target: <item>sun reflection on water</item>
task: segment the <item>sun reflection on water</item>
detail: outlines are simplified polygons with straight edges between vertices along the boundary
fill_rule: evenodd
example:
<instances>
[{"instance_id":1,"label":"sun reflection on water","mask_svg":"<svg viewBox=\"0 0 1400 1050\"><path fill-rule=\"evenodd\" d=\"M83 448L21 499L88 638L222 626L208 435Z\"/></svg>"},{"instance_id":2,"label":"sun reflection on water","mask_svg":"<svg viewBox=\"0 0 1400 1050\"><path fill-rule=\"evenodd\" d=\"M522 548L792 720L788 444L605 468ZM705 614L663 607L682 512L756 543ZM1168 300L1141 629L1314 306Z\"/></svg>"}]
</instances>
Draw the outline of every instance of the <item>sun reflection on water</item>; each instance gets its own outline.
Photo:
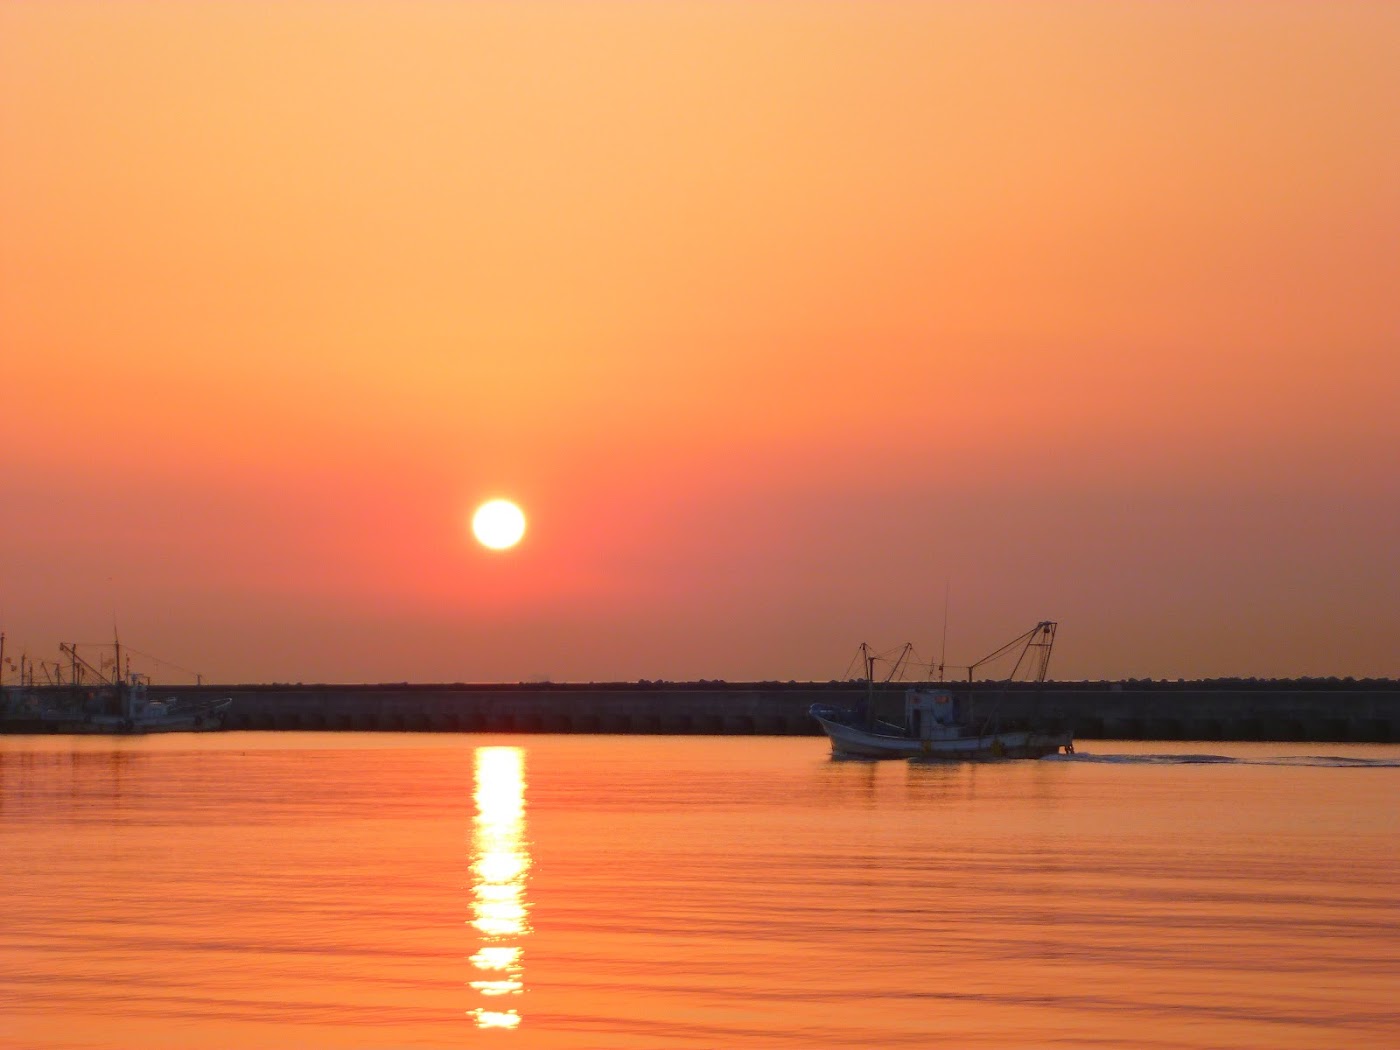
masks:
<instances>
[{"instance_id":1,"label":"sun reflection on water","mask_svg":"<svg viewBox=\"0 0 1400 1050\"><path fill-rule=\"evenodd\" d=\"M482 935L482 945L470 960L480 976L468 984L480 996L494 1001L467 1012L481 1028L517 1028L522 1020L519 1010L500 1001L500 997L523 995L523 950L518 940L530 932L525 886L530 860L524 833L524 751L516 747L483 747L475 751L475 815L471 872L474 876L471 925Z\"/></svg>"}]
</instances>

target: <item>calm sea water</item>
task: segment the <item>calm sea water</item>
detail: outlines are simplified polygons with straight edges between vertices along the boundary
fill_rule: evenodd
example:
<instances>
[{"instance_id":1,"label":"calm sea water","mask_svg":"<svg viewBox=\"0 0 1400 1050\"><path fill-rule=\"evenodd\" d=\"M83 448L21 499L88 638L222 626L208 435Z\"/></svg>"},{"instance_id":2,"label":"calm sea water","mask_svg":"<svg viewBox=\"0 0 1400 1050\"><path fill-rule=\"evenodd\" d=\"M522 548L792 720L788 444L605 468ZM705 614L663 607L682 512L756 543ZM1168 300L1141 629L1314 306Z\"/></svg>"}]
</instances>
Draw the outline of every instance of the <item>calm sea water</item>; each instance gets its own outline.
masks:
<instances>
[{"instance_id":1,"label":"calm sea water","mask_svg":"<svg viewBox=\"0 0 1400 1050\"><path fill-rule=\"evenodd\" d=\"M0 738L0 1045L7 1047L457 1047L974 1047L1313 1048L1400 1047L1400 747L1331 745L1198 745L1092 742L1075 758L981 765L833 762L820 739L267 734L233 733L144 739Z\"/></svg>"}]
</instances>

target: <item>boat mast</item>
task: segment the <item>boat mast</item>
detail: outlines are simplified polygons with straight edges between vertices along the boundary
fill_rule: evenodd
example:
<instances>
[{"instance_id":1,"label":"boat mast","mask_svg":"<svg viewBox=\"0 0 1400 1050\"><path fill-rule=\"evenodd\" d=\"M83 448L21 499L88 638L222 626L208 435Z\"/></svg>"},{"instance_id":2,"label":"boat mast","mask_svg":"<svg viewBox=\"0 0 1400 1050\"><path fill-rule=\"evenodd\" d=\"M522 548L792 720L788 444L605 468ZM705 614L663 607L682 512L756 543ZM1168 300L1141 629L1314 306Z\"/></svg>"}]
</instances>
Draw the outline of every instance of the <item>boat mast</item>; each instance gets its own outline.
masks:
<instances>
[{"instance_id":1,"label":"boat mast","mask_svg":"<svg viewBox=\"0 0 1400 1050\"><path fill-rule=\"evenodd\" d=\"M1052 652L1058 623L1051 621L1043 621L1037 625L1036 632L1027 646L1027 652L1031 660L1030 679L1035 685L1031 700L1030 721L1033 728L1040 724L1040 702Z\"/></svg>"},{"instance_id":2,"label":"boat mast","mask_svg":"<svg viewBox=\"0 0 1400 1050\"><path fill-rule=\"evenodd\" d=\"M97 681L106 683L106 676L105 672L89 663L78 654L76 641L75 643L60 643L59 648L62 653L69 656L72 666L75 685L80 682L85 672L90 675Z\"/></svg>"},{"instance_id":3,"label":"boat mast","mask_svg":"<svg viewBox=\"0 0 1400 1050\"><path fill-rule=\"evenodd\" d=\"M128 688L128 684L122 669L122 655L118 632L114 623L114 646L116 663L113 680L117 690L122 718L129 719L133 716L132 691Z\"/></svg>"},{"instance_id":4,"label":"boat mast","mask_svg":"<svg viewBox=\"0 0 1400 1050\"><path fill-rule=\"evenodd\" d=\"M875 710L873 668L875 657L871 652L867 643L862 642L860 648L863 659L867 684L867 729L873 733L876 721Z\"/></svg>"},{"instance_id":5,"label":"boat mast","mask_svg":"<svg viewBox=\"0 0 1400 1050\"><path fill-rule=\"evenodd\" d=\"M983 733L996 730L999 723L999 712L1000 704L1017 675L1030 657L1030 676L1037 685L1035 698L1038 704L1039 684L1044 682L1057 626L1055 621L1041 621L1032 628L968 667L968 683L972 683L974 670L1013 651L1017 646L1021 647L1010 673L1002 683L983 726Z\"/></svg>"},{"instance_id":6,"label":"boat mast","mask_svg":"<svg viewBox=\"0 0 1400 1050\"><path fill-rule=\"evenodd\" d=\"M0 631L0 686L3 686L4 662L4 651L5 635L3 631Z\"/></svg>"}]
</instances>

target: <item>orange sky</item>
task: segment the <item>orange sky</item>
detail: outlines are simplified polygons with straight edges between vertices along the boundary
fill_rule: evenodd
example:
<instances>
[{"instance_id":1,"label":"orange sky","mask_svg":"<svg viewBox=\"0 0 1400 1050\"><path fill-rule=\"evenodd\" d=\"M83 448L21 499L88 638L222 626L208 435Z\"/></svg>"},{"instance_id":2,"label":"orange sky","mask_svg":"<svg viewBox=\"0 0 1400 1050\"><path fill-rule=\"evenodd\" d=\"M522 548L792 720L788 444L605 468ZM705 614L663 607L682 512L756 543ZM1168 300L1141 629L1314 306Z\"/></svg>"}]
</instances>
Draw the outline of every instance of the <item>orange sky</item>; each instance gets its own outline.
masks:
<instances>
[{"instance_id":1,"label":"orange sky","mask_svg":"<svg viewBox=\"0 0 1400 1050\"><path fill-rule=\"evenodd\" d=\"M1400 675L1400 66L1400 7L1391 4L5 3L0 8L0 433L6 482L0 507L0 626L33 656L52 657L58 640L107 637L114 616L135 646L224 681L835 678L861 640L935 652L950 585L949 661L970 661L1044 617L1062 621L1054 676ZM469 541L464 522L477 501L500 493L520 500L532 522L522 547L492 555Z\"/></svg>"}]
</instances>

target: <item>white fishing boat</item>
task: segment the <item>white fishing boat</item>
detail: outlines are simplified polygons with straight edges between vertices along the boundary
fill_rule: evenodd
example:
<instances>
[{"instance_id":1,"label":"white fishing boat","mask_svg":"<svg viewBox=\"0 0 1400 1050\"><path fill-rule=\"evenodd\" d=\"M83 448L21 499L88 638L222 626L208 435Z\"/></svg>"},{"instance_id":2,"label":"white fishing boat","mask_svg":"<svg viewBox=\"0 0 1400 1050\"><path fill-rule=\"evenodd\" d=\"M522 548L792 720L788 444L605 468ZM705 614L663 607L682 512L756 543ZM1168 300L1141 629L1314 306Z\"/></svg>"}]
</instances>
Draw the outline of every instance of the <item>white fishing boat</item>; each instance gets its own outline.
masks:
<instances>
[{"instance_id":1,"label":"white fishing boat","mask_svg":"<svg viewBox=\"0 0 1400 1050\"><path fill-rule=\"evenodd\" d=\"M833 756L878 758L921 758L955 760L1038 758L1063 751L1073 752L1073 731L1042 729L1031 720L1026 724L1002 723L995 700L986 714L974 719L964 699L945 683L914 685L905 691L902 724L878 718L873 656L867 646L861 646L866 665L867 699L863 708L843 709L819 703L809 710L830 740ZM1023 647L1008 682L1029 662L1035 684L1043 683L1056 630L1055 622L1043 621L978 664ZM970 679L976 664L968 669Z\"/></svg>"},{"instance_id":2,"label":"white fishing boat","mask_svg":"<svg viewBox=\"0 0 1400 1050\"><path fill-rule=\"evenodd\" d=\"M109 675L106 658L98 669L78 655L76 645L61 644L60 651L69 658L67 681L61 673L62 664L55 663L47 681L36 683L32 664L27 679L22 662L18 686L0 685L0 733L105 734L142 734L168 732L198 732L222 729L232 698L184 699L175 696L151 697L148 676L122 669L122 651L118 641ZM0 635L0 665L3 661L3 635Z\"/></svg>"}]
</instances>

